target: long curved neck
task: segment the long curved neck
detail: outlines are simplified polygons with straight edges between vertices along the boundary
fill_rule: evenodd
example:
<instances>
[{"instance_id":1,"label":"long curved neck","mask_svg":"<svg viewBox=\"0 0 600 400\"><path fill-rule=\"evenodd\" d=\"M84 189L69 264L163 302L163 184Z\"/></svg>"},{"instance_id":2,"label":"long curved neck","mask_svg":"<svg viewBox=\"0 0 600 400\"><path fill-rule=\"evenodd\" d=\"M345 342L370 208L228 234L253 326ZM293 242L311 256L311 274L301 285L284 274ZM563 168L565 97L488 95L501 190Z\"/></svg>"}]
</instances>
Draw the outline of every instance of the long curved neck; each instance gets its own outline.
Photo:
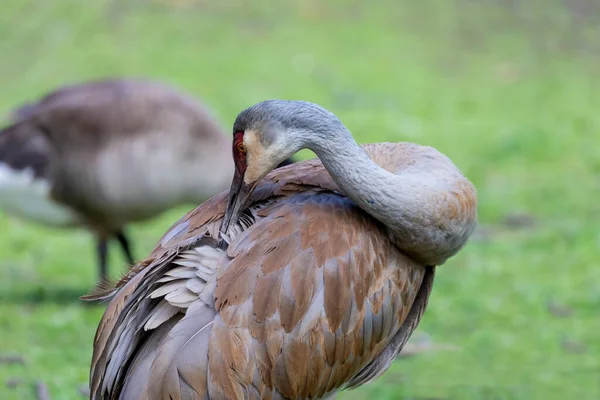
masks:
<instances>
[{"instance_id":1,"label":"long curved neck","mask_svg":"<svg viewBox=\"0 0 600 400\"><path fill-rule=\"evenodd\" d=\"M307 147L314 151L341 190L364 210L390 228L394 230L405 224L404 219L410 217L410 211L413 207L415 193L401 189L402 183L400 177L385 170L371 160L365 152L352 138L349 132L341 132L325 138L320 135L315 135ZM394 219L390 219L393 215Z\"/></svg>"},{"instance_id":2,"label":"long curved neck","mask_svg":"<svg viewBox=\"0 0 600 400\"><path fill-rule=\"evenodd\" d=\"M451 163L449 169L439 168L437 163L428 159L398 175L389 172L377 165L354 140L348 130L341 124L335 128L336 132L328 131L326 135L314 132L307 139L307 147L315 152L336 183L344 193L365 211L385 225L391 238L400 249L422 262L432 265L442 264L462 247L472 232L475 222L475 217L455 212L456 218L449 218L452 208L456 210L461 209L460 196L456 196L457 191L453 185L464 178Z\"/></svg>"}]
</instances>

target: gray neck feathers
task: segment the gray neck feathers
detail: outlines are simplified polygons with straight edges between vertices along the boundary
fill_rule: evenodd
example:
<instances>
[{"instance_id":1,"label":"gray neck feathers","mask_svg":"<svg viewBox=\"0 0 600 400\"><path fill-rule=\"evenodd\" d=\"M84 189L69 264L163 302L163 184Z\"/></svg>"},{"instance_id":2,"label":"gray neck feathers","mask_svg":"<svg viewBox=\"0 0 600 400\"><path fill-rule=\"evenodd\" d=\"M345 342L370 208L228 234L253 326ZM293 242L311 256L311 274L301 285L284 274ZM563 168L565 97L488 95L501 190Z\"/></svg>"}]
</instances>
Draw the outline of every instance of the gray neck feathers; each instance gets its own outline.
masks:
<instances>
[{"instance_id":1,"label":"gray neck feathers","mask_svg":"<svg viewBox=\"0 0 600 400\"><path fill-rule=\"evenodd\" d=\"M432 149L424 148L435 152L435 156L429 157L425 154L425 162L418 163L413 167L406 168L398 175L388 172L372 161L362 148L355 142L350 133L336 118L331 124L321 123L317 129L303 133L304 146L315 152L341 190L365 211L385 225L392 241L402 250L421 262L432 265L438 265L443 263L460 249L472 231L471 222L446 220L440 210L448 209L450 201L454 201L456 206L458 200L451 198L453 185L459 179L463 179L460 173L445 157Z\"/></svg>"},{"instance_id":2,"label":"gray neck feathers","mask_svg":"<svg viewBox=\"0 0 600 400\"><path fill-rule=\"evenodd\" d=\"M394 228L398 221L389 218L398 215L391 210L406 209L405 201L399 188L399 176L389 173L372 161L364 151L353 139L349 131L342 126L339 130L334 132L330 131L325 135L319 133L313 134L307 147L314 151L341 190L364 210L390 228Z\"/></svg>"}]
</instances>

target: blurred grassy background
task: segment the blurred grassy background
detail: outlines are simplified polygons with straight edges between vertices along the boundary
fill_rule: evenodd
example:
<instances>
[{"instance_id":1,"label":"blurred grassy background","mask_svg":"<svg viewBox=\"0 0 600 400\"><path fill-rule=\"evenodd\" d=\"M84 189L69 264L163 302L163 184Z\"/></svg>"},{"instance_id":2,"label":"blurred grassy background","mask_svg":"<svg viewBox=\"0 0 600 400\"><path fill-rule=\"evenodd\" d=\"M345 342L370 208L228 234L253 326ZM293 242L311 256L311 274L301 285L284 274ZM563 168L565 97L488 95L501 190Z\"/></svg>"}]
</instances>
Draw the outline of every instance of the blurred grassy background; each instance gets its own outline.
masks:
<instances>
[{"instance_id":1,"label":"blurred grassy background","mask_svg":"<svg viewBox=\"0 0 600 400\"><path fill-rule=\"evenodd\" d=\"M600 3L589 0L455 0L303 1L179 0L145 1L4 0L0 6L0 114L5 115L11 108L65 83L107 76L144 76L172 83L198 96L213 109L228 129L239 110L265 98L309 99L331 109L346 123L359 142L407 140L434 146L451 157L479 190L480 227L462 253L440 268L429 308L419 328L435 343L455 346L455 350L436 350L396 362L381 380L338 397L342 399L600 399L600 249ZM23 356L24 364L0 358L0 399L36 399L34 384L39 380L48 386L52 399L79 399L86 383L93 336L103 307L82 305L76 298L93 286L96 270L92 239L79 231L53 231L0 215L0 354ZM186 209L180 209L132 230L137 257L144 257L161 235ZM119 252L113 251L111 270L115 277L122 263Z\"/></svg>"}]
</instances>

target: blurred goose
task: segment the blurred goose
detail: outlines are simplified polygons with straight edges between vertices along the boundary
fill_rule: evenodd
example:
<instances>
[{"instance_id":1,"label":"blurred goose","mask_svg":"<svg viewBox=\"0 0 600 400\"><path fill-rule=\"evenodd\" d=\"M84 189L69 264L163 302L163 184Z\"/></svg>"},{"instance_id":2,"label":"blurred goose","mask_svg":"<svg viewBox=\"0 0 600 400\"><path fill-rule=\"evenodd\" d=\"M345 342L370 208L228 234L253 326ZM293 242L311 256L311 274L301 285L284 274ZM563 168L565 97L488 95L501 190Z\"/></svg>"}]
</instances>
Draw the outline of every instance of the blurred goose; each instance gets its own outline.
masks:
<instances>
[{"instance_id":1,"label":"blurred goose","mask_svg":"<svg viewBox=\"0 0 600 400\"><path fill-rule=\"evenodd\" d=\"M226 188L233 174L229 141L207 109L192 98L165 85L143 80L117 80L99 81L64 87L49 94L36 103L24 106L14 111L14 123L0 131L0 208L8 213L47 225L67 227L85 226L96 235L100 278L107 278L107 243L110 238L117 238L129 263L135 262L124 229L128 223L148 219L174 206L187 203L198 204Z\"/></svg>"},{"instance_id":2,"label":"blurred goose","mask_svg":"<svg viewBox=\"0 0 600 400\"><path fill-rule=\"evenodd\" d=\"M408 143L381 143L358 146L347 129L334 114L311 102L274 100L259 103L240 113L233 126L233 153L235 172L230 190L210 199L177 222L163 237L149 257L137 264L113 289L92 294L87 299L111 299L96 333L90 377L91 399L328 399L341 389L354 388L377 378L388 368L417 325L424 311L432 288L435 268L460 251L476 225L476 190L447 157L432 148ZM271 171L286 158L304 148L312 149L319 158Z\"/></svg>"}]
</instances>

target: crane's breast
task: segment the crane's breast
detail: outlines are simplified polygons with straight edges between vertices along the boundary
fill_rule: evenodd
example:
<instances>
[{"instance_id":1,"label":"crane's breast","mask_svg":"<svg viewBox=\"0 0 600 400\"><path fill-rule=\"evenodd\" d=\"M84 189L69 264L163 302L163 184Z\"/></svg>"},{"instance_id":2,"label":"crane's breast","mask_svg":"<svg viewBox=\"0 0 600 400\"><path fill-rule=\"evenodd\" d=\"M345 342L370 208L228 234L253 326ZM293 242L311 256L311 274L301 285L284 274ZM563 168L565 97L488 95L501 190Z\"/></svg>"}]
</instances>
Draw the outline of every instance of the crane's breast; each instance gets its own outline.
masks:
<instances>
[{"instance_id":1,"label":"crane's breast","mask_svg":"<svg viewBox=\"0 0 600 400\"><path fill-rule=\"evenodd\" d=\"M230 262L219 269L214 297L217 316L212 327L209 350L208 387L210 394L234 399L244 397L243 393L253 393L252 398L268 398L279 395L289 398L321 397L339 389L379 354L398 330L409 311L423 278L424 268L399 252L390 242L381 225L344 196L328 192L306 192L280 200L261 210L257 222L233 241L228 250Z\"/></svg>"}]
</instances>

